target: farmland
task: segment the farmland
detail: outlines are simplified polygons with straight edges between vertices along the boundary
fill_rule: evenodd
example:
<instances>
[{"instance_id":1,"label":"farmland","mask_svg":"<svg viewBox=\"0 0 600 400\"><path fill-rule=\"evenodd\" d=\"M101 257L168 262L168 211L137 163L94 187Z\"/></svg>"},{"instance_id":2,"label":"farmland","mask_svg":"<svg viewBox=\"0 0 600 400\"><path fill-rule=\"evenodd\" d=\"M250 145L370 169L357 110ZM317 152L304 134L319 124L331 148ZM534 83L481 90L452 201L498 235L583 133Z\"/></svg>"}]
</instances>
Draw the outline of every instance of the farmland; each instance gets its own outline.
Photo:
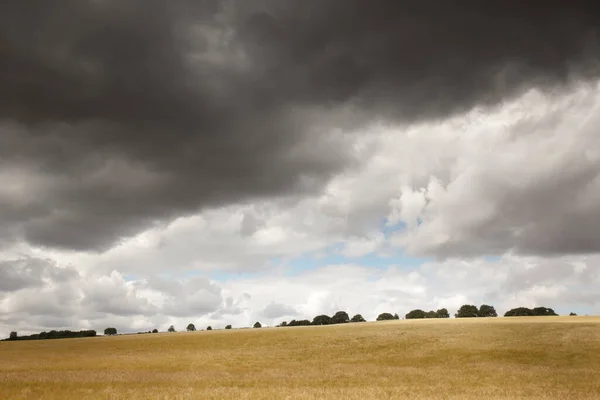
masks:
<instances>
[{"instance_id":1,"label":"farmland","mask_svg":"<svg viewBox=\"0 0 600 400\"><path fill-rule=\"evenodd\" d=\"M520 398L549 399L585 399L600 398L600 317L516 317L460 319L406 320L313 327L272 328L153 334L20 342L0 342L0 399L186 399L190 398L207 399L373 399L384 398L437 399L497 399Z\"/></svg>"}]
</instances>

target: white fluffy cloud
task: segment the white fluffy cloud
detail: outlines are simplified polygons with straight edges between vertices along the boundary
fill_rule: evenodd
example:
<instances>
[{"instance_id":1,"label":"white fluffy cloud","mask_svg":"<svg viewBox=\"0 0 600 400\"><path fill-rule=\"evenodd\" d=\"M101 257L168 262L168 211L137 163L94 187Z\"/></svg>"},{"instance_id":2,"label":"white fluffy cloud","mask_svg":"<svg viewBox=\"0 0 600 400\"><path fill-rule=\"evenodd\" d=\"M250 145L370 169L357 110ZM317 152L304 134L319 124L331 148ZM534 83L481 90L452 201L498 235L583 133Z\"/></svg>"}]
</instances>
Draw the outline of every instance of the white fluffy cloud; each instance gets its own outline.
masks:
<instances>
[{"instance_id":1,"label":"white fluffy cloud","mask_svg":"<svg viewBox=\"0 0 600 400\"><path fill-rule=\"evenodd\" d=\"M406 127L375 126L353 139L363 162L334 177L317 196L268 199L207 210L147 230L102 253L71 252L34 248L24 243L3 249L0 259L0 334L13 329L32 331L57 327L102 329L110 324L126 330L142 330L174 324L182 329L190 321L202 325L248 325L257 320L270 325L282 319L306 318L343 309L372 319L381 311L404 313L413 308L455 308L466 302L492 302L500 311L514 306L544 305L565 311L600 312L593 285L600 284L596 253L600 250L600 129L600 88L590 85L549 97L534 91L493 110L476 110L449 120ZM323 265L291 274L285 260L325 254L346 258L337 265ZM408 266L392 256L395 251L435 258L419 266ZM388 268L375 268L352 260L367 255L383 257ZM8 187L0 188L0 194L19 190L18 181L13 179ZM500 255L500 261L487 261L483 256Z\"/></svg>"}]
</instances>

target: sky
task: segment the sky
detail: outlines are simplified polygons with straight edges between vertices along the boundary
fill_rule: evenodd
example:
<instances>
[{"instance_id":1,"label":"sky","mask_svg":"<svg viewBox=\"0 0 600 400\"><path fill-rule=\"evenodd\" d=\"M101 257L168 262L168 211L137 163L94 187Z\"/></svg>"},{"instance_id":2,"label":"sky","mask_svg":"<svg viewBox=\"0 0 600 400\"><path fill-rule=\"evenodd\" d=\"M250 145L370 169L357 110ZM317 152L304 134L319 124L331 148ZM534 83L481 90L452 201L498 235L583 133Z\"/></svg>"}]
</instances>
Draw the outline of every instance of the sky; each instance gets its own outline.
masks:
<instances>
[{"instance_id":1,"label":"sky","mask_svg":"<svg viewBox=\"0 0 600 400\"><path fill-rule=\"evenodd\" d=\"M184 329L191 321L197 328L275 324L343 310L373 320L382 311L404 315L411 310L447 308L452 315L462 304L493 304L500 314L514 307L549 306L559 313L600 314L600 10L594 1L501 2L460 1L264 0L220 0L164 2L157 0L65 0L59 5L42 0L5 1L0 6L0 337L56 329L103 329L111 325L121 332Z\"/></svg>"}]
</instances>

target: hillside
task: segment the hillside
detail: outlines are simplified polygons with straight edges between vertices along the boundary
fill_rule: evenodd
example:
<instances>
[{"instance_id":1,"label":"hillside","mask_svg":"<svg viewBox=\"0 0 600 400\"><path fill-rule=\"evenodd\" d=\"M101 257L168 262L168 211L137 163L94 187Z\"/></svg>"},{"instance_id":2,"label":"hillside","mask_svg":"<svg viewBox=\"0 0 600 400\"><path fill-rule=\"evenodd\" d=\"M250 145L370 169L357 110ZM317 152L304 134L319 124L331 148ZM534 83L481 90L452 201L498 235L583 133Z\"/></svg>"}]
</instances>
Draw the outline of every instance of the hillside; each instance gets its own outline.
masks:
<instances>
[{"instance_id":1,"label":"hillside","mask_svg":"<svg viewBox=\"0 0 600 400\"><path fill-rule=\"evenodd\" d=\"M581 399L600 398L600 317L516 317L512 318L393 321L316 327L270 328L222 331L169 333L46 341L0 342L0 398L88 399L113 398L144 399L215 399L219 398L240 399L368 399L391 398L432 399L498 399L502 398Z\"/></svg>"}]
</instances>

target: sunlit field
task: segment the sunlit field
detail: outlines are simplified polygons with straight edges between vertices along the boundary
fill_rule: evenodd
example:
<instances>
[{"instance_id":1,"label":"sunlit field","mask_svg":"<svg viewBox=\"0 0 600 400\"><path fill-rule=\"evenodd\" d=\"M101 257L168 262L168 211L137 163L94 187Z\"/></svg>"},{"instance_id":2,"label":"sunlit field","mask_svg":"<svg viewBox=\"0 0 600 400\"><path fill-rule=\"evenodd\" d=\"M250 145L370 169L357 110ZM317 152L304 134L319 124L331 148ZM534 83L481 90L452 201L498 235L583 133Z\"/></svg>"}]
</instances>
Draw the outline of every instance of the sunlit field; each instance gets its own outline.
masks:
<instances>
[{"instance_id":1,"label":"sunlit field","mask_svg":"<svg viewBox=\"0 0 600 400\"><path fill-rule=\"evenodd\" d=\"M314 327L272 328L134 335L37 341L0 342L0 399L221 399L403 399L498 399L502 398L569 399L600 399L600 317L514 317L510 318L394 321Z\"/></svg>"}]
</instances>

